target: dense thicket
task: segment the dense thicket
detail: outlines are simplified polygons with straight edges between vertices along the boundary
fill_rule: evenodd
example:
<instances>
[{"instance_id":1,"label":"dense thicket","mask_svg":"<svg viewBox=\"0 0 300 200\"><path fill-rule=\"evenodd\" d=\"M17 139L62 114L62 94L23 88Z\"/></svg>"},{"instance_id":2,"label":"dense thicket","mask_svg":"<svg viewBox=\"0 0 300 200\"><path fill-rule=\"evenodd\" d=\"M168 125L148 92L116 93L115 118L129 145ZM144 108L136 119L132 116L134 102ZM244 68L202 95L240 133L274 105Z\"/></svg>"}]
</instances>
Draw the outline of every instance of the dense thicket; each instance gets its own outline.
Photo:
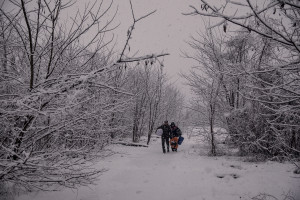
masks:
<instances>
[{"instance_id":1,"label":"dense thicket","mask_svg":"<svg viewBox=\"0 0 300 200\"><path fill-rule=\"evenodd\" d=\"M109 34L113 27L112 23L114 16L109 15L112 5L97 1L93 4L87 4L84 10L79 11L69 18L63 17L62 13L73 6L73 2L65 3L59 0L47 1L16 1L12 0L1 3L0 14L0 144L0 183L11 183L30 189L35 188L51 190L53 184L74 187L91 183L104 170L91 168L91 164L97 157L109 155L103 148L117 137L132 135L135 143L143 133L151 136L154 127L158 125L162 117L163 102L167 86L162 64L158 58L168 54L148 55L137 57L128 57L128 44L136 23L155 12L152 12L139 18L135 17L132 9L133 24L128 31L127 40L123 50L120 55L114 54L109 45L113 39L113 34Z\"/></svg>"},{"instance_id":2,"label":"dense thicket","mask_svg":"<svg viewBox=\"0 0 300 200\"><path fill-rule=\"evenodd\" d=\"M223 34L210 26L207 32L191 39L190 46L195 49L196 55L188 55L199 62L199 67L186 76L196 95L199 100L193 106L207 107L208 116L215 116L207 124L213 126L217 118L216 113L220 116L218 120L228 131L231 141L239 147L241 153L245 155L256 153L261 153L268 156L278 158L298 158L300 151L300 72L300 25L298 20L300 16L300 7L299 1L290 0L286 1L270 1L265 4L254 6L253 1L247 0L243 3L238 3L231 1L226 1L226 5L219 9L202 1L202 11L192 6L193 12L188 14L198 14L222 19L217 25L223 26L222 30ZM248 15L231 14L227 8L231 5L237 9L247 9ZM238 30L235 25L239 26Z\"/></svg>"}]
</instances>

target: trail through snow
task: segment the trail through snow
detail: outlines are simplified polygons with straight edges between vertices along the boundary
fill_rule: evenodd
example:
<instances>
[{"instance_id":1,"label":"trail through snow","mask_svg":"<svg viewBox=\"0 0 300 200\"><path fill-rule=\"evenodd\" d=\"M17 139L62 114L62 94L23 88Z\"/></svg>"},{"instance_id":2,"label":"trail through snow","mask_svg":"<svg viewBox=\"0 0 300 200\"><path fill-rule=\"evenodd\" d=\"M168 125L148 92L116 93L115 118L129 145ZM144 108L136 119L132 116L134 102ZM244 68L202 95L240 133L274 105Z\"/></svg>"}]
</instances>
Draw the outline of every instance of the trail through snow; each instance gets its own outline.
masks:
<instances>
[{"instance_id":1,"label":"trail through snow","mask_svg":"<svg viewBox=\"0 0 300 200\"><path fill-rule=\"evenodd\" d=\"M254 163L242 162L241 159L234 157L208 157L199 155L199 144L195 137L189 138L185 137L184 143L180 146L177 152L162 153L160 138L154 138L151 144L148 148L142 147L134 147L119 145L114 145L112 148L119 153L100 161L97 167L110 169L102 175L96 185L88 187L82 187L77 190L64 189L58 192L41 192L28 194L17 197L18 200L249 200L260 194L269 194L274 196L280 200L283 200L285 194L291 194L296 200L300 200L300 175L293 174L294 165L290 164L283 164L274 162L258 163Z\"/></svg>"}]
</instances>

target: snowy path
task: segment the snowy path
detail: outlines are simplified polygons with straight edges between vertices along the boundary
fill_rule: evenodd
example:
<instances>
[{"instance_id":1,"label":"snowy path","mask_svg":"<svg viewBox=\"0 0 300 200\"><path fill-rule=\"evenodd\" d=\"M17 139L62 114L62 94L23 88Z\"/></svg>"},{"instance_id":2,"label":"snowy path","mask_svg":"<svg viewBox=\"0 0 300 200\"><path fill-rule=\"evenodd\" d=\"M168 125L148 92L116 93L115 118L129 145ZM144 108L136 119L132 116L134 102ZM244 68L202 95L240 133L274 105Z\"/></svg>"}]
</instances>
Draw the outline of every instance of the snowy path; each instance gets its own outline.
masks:
<instances>
[{"instance_id":1,"label":"snowy path","mask_svg":"<svg viewBox=\"0 0 300 200\"><path fill-rule=\"evenodd\" d=\"M116 145L112 148L120 153L107 158L100 163L101 167L109 168L109 171L103 174L97 184L88 188L81 188L77 191L66 190L59 192L46 192L21 196L16 199L21 200L83 200L192 200L249 200L253 197L263 193L271 194L275 196L279 199L284 199L282 195L291 192L296 200L300 200L300 176L292 173L293 166L289 164L284 164L269 162L260 164L252 163L247 163L240 161L236 158L230 158L220 157L216 158L200 156L194 139L188 140L186 136L184 144L180 146L179 152L162 153L160 140L152 142L149 148L139 147L129 147L120 145Z\"/></svg>"}]
</instances>

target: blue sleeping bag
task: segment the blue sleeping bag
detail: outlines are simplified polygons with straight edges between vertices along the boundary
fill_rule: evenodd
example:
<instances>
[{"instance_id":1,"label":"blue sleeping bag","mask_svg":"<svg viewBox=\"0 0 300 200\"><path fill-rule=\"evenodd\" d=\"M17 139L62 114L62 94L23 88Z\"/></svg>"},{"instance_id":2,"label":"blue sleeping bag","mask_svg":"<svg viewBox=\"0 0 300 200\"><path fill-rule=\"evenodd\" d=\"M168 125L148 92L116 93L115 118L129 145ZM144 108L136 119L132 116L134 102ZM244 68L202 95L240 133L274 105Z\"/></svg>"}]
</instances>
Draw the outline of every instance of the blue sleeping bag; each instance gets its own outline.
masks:
<instances>
[{"instance_id":1,"label":"blue sleeping bag","mask_svg":"<svg viewBox=\"0 0 300 200\"><path fill-rule=\"evenodd\" d=\"M178 144L181 145L184 139L184 137L180 136L178 140Z\"/></svg>"}]
</instances>

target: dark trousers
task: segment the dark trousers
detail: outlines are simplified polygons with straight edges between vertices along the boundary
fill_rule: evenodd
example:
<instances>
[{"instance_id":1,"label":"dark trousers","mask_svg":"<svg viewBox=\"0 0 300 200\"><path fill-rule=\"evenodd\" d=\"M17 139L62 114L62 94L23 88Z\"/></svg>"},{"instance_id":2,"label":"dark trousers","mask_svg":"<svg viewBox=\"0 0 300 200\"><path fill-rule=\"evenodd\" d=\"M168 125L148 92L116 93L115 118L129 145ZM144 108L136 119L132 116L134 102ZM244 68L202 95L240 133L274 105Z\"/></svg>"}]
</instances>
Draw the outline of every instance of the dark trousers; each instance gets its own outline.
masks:
<instances>
[{"instance_id":1,"label":"dark trousers","mask_svg":"<svg viewBox=\"0 0 300 200\"><path fill-rule=\"evenodd\" d=\"M168 151L169 149L169 137L162 136L161 138L162 140L162 148L165 153L165 142L167 146Z\"/></svg>"}]
</instances>

